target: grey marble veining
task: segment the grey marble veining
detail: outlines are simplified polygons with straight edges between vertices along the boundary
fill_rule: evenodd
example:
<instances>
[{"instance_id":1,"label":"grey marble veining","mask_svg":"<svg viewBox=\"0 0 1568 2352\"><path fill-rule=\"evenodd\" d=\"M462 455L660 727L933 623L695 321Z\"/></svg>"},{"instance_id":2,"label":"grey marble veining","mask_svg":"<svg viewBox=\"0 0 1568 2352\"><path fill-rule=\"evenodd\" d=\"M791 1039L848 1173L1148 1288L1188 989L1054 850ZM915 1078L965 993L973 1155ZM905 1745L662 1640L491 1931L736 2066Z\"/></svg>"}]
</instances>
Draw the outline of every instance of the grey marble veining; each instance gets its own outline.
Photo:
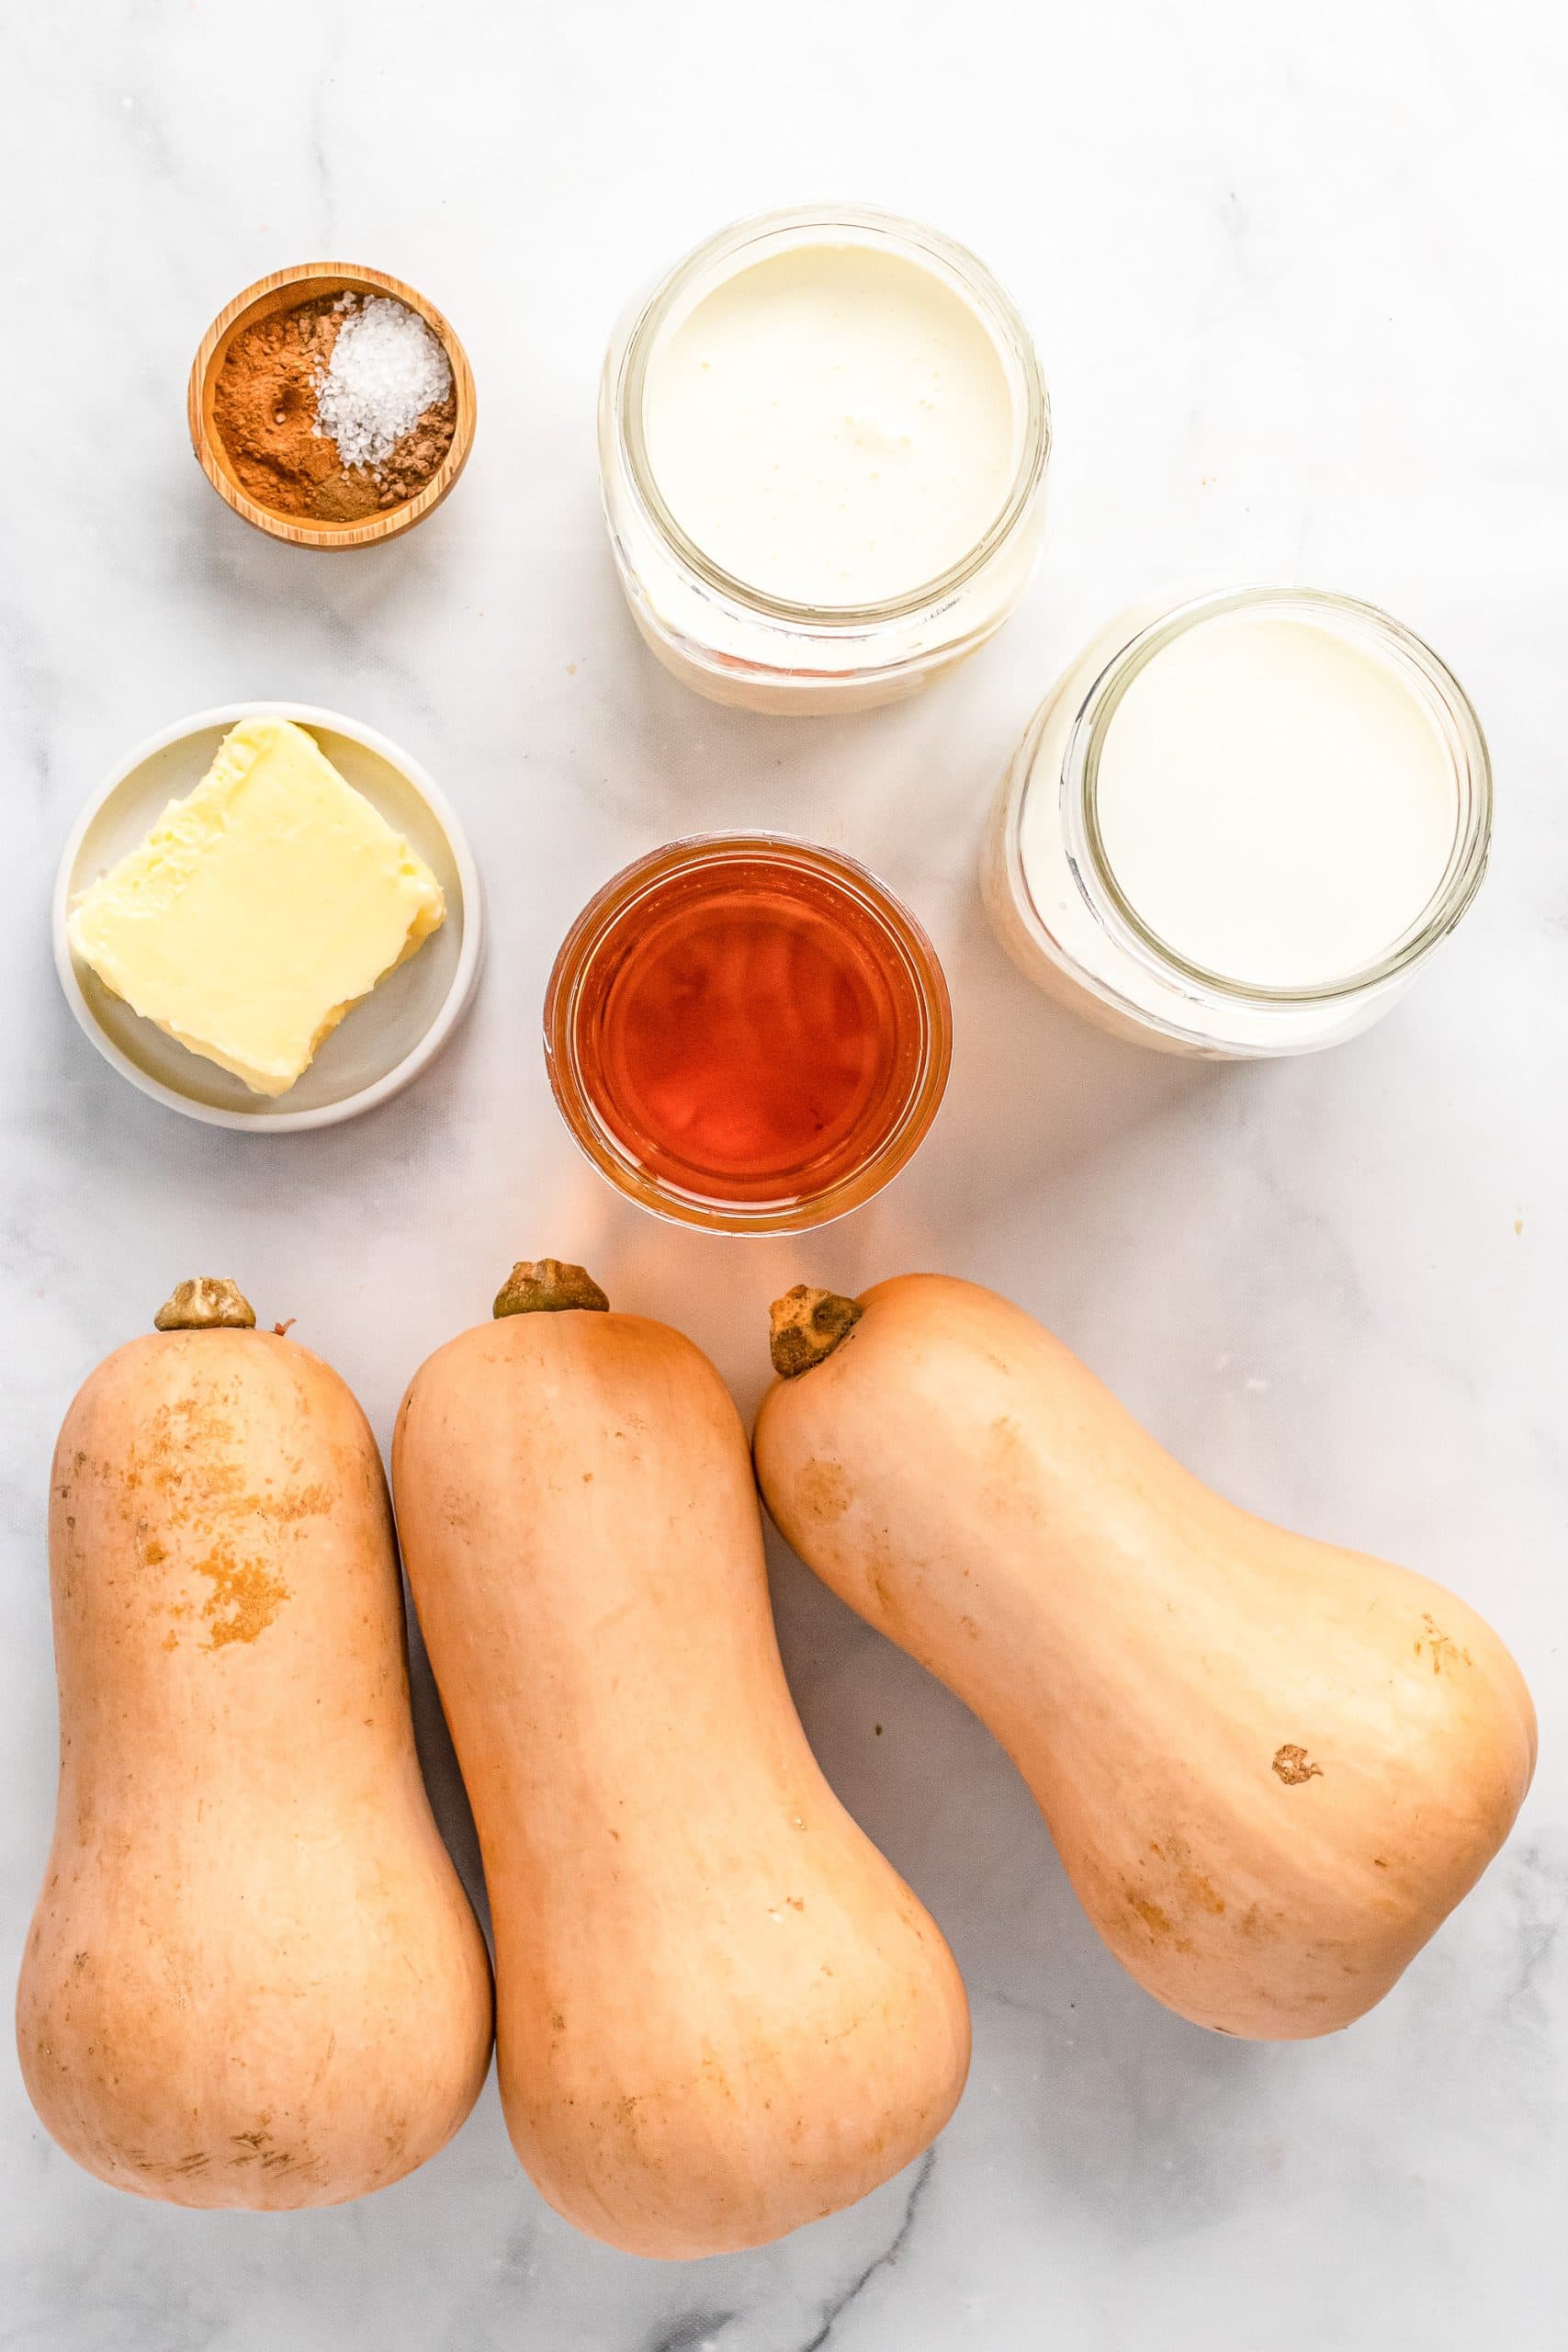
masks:
<instances>
[{"instance_id":1,"label":"grey marble veining","mask_svg":"<svg viewBox=\"0 0 1568 2352\"><path fill-rule=\"evenodd\" d=\"M1463 1589L1513 1645L1541 1705L1541 1771L1506 1853L1380 2010L1322 2045L1235 2045L1168 2017L1117 1971L1082 1920L1020 1782L968 1715L776 1550L776 1596L791 1678L825 1769L952 1937L976 2007L972 2085L931 2155L857 2209L757 2255L658 2267L589 2245L543 2207L510 2157L494 2094L431 2166L363 2206L291 2218L189 2214L116 2196L52 2148L0 2056L0 2347L17 2352L1443 2352L1556 2342L1568 2283L1568 1770L1563 1763L1568 1247L1568 822L1561 680L1568 557L1561 157L1568 130L1568 40L1560 14L1513 0L1176 10L1136 0L1066 10L801 0L790 10L400 0L70 0L0 24L8 419L0 626L7 831L3 1217L6 1402L0 1426L0 1953L13 1974L50 1833L56 1738L42 1535L47 1450L73 1386L191 1270L230 1271L353 1382L384 1437L408 1372L487 1301L513 1256L551 1250L591 1262L617 1302L682 1323L754 1405L770 1296L802 1275L846 1288L919 1264L992 1282L1051 1322L1196 1471L1280 1521L1407 1559ZM1452 661L1488 725L1500 789L1492 876L1453 944L1387 1023L1340 1052L1277 1068L1198 1069L1146 1057L1072 1024L1011 971L982 924L972 878L980 813L1007 752L1061 662L1111 608L1168 580L1274 576L1349 590L1390 605ZM604 335L632 286L727 217L820 192L862 195L937 220L988 256L1036 326L1057 424L1045 565L1015 621L967 670L908 708L795 728L693 702L645 654L620 606L596 513L592 396ZM123 747L188 709L284 694L355 713L423 757L461 808L489 886L493 952L472 1021L419 1089L375 1116L318 1137L235 1138L173 1119L118 1082L71 1026L47 957L48 882L75 809ZM536 1038L543 981L565 923L610 869L675 831L768 820L853 849L908 897L938 938L955 993L958 1051L949 1103L924 1154L885 1200L812 1241L740 1245L670 1233L611 1198L555 1122ZM208 490L185 442L184 375L209 317L249 278L326 251L389 268L429 290L463 333L480 390L478 450L453 500L412 538L367 556L307 558L248 533ZM421 1724L446 1828L472 1876L472 1838L426 1687Z\"/></svg>"}]
</instances>

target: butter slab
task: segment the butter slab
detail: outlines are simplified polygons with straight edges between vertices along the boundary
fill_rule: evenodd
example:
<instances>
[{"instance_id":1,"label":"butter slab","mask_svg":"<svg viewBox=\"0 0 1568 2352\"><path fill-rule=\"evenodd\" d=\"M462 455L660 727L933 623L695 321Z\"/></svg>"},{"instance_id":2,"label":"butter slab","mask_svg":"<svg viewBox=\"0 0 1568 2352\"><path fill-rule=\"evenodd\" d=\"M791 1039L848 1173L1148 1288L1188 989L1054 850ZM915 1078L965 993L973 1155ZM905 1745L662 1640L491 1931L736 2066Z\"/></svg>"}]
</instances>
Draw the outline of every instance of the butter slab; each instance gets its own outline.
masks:
<instances>
[{"instance_id":1,"label":"butter slab","mask_svg":"<svg viewBox=\"0 0 1568 2352\"><path fill-rule=\"evenodd\" d=\"M225 737L206 776L186 798L171 802L147 838L81 895L68 921L71 946L107 988L187 1049L238 1077L254 1093L276 1098L296 1083L330 1032L391 970L412 956L445 920L445 899L434 875L364 797L346 783L305 729L282 718L260 717L242 720Z\"/></svg>"}]
</instances>

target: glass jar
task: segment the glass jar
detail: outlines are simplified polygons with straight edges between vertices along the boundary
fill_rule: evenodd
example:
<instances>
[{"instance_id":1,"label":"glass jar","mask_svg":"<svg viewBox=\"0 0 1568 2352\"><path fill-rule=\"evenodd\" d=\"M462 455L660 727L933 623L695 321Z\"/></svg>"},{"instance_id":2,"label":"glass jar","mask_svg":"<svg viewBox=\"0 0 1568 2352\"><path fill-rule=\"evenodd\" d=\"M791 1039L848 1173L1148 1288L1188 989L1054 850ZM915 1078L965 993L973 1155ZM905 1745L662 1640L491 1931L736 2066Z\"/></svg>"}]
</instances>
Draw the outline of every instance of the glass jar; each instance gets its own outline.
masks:
<instances>
[{"instance_id":1,"label":"glass jar","mask_svg":"<svg viewBox=\"0 0 1568 2352\"><path fill-rule=\"evenodd\" d=\"M1485 741L1468 697L1438 655L1387 614L1349 598L1323 592L1254 586L1131 607L1097 636L1059 679L1034 716L1001 783L987 829L982 860L982 890L998 937L1025 974L1074 1011L1119 1035L1162 1051L1224 1058L1284 1055L1325 1047L1359 1033L1392 1006L1469 906L1484 874L1490 834L1493 783ZM1238 614L1310 623L1379 662L1419 705L1447 763L1453 793L1452 837L1440 879L1417 915L1364 967L1303 986L1252 985L1208 968L1169 944L1131 902L1111 865L1100 821L1100 770L1109 729L1134 679L1184 632ZM1341 854L1353 860L1360 843L1348 837Z\"/></svg>"},{"instance_id":2,"label":"glass jar","mask_svg":"<svg viewBox=\"0 0 1568 2352\"><path fill-rule=\"evenodd\" d=\"M762 831L676 841L627 867L598 892L568 933L550 977L544 1011L545 1055L558 1105L580 1148L614 1186L645 1208L678 1223L734 1234L790 1233L825 1223L866 1202L906 1165L929 1130L943 1094L951 1058L951 1009L936 952L914 919L869 871L840 854Z\"/></svg>"},{"instance_id":3,"label":"glass jar","mask_svg":"<svg viewBox=\"0 0 1568 2352\"><path fill-rule=\"evenodd\" d=\"M676 677L713 700L774 713L820 714L868 707L906 695L976 649L1000 626L1022 593L1038 549L1051 425L1046 390L1027 328L1004 290L973 254L936 232L880 210L815 205L732 224L682 261L623 318L606 354L598 404L601 490L614 553L635 621L657 656ZM803 604L765 593L726 571L693 542L667 507L651 468L644 426L649 362L705 295L745 267L802 247L827 243L872 247L907 257L958 293L986 328L1005 372L1012 411L1013 479L1001 508L977 542L941 575L883 601L860 605Z\"/></svg>"}]
</instances>

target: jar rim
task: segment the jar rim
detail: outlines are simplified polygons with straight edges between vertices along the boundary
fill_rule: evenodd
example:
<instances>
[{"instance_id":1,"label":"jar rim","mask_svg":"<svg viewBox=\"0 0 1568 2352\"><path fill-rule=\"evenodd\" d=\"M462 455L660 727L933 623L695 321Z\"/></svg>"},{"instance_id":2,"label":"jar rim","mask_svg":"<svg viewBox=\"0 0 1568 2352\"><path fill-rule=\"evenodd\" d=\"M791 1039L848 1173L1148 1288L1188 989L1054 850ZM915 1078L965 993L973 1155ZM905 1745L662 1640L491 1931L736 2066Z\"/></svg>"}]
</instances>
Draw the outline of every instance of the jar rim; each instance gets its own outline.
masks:
<instances>
[{"instance_id":1,"label":"jar rim","mask_svg":"<svg viewBox=\"0 0 1568 2352\"><path fill-rule=\"evenodd\" d=\"M611 876L590 899L569 928L551 968L543 1007L543 1039L547 1075L563 1122L586 1158L617 1192L669 1223L739 1236L765 1236L811 1229L835 1220L874 1197L906 1166L928 1134L945 1092L952 1057L952 1001L935 947L916 917L872 870L845 853L766 827L681 836L635 859ZM819 1192L752 1203L690 1193L653 1174L634 1157L600 1114L582 1075L577 1046L577 1012L595 956L641 899L687 872L761 854L818 874L852 896L896 948L920 1014L919 1056L897 1118L863 1162Z\"/></svg>"},{"instance_id":2,"label":"jar rim","mask_svg":"<svg viewBox=\"0 0 1568 2352\"><path fill-rule=\"evenodd\" d=\"M1382 986L1422 962L1467 910L1484 875L1490 842L1494 790L1490 757L1478 715L1454 673L1428 644L1382 608L1337 592L1255 583L1217 590L1177 603L1141 628L1104 662L1081 700L1063 749L1059 782L1069 847L1080 889L1102 922L1108 912L1123 945L1165 978L1224 1002L1262 1007L1334 1006ZM1437 723L1452 765L1456 789L1455 834L1443 875L1425 905L1374 962L1328 981L1297 986L1252 983L1204 966L1167 941L1139 914L1122 889L1108 854L1100 823L1098 792L1100 760L1112 719L1133 681L1177 638L1213 618L1269 605L1372 644L1394 666ZM1103 895L1107 906L1095 906L1089 881Z\"/></svg>"},{"instance_id":3,"label":"jar rim","mask_svg":"<svg viewBox=\"0 0 1568 2352\"><path fill-rule=\"evenodd\" d=\"M1029 328L1017 306L978 255L942 232L883 209L850 203L819 203L783 209L733 221L682 257L662 276L640 307L621 346L618 372L609 390L616 447L628 486L649 526L701 588L755 616L820 635L863 631L885 623L907 620L951 598L988 564L1029 516L1047 467L1052 437L1049 397ZM663 500L649 458L642 422L647 371L659 334L691 280L725 259L793 232L816 229L881 239L950 277L979 313L1021 392L1022 429L1018 467L1003 504L981 539L942 574L894 597L845 605L807 602L772 594L721 567L689 537Z\"/></svg>"}]
</instances>

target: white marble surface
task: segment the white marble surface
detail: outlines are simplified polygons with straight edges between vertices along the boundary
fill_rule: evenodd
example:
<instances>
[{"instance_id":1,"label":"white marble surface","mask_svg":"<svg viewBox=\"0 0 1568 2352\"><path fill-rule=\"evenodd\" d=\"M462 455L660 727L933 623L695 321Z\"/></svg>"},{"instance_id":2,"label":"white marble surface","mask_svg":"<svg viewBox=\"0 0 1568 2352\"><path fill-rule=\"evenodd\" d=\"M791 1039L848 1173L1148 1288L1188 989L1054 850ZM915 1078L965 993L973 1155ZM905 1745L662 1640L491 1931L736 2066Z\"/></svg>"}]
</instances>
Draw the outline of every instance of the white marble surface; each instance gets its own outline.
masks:
<instances>
[{"instance_id":1,"label":"white marble surface","mask_svg":"<svg viewBox=\"0 0 1568 2352\"><path fill-rule=\"evenodd\" d=\"M1325 2045L1240 2047L1180 2024L1123 1980L1081 1920L1021 1784L971 1719L779 1555L776 1589L792 1679L829 1773L951 1934L976 2012L972 2086L931 2159L861 2207L768 2252L693 2267L645 2267L575 2237L513 2165L493 2096L428 2169L356 2209L279 2219L189 2214L117 2197L54 2151L0 2062L0 2343L10 2352L1431 2352L1553 2342L1566 2283L1568 1781L1563 1765L1568 891L1561 681L1568 571L1561 161L1568 131L1568 50L1559 12L1496 0L1322 0L1312 8L798 0L787 10L412 0L70 0L4 14L7 558L0 584L7 844L0 1944L12 1972L49 1838L56 1737L42 1534L47 1449L73 1385L192 1269L230 1272L353 1381L383 1434L412 1367L484 1305L513 1256L549 1250L590 1261L620 1303L677 1320L714 1352L748 1410L761 1386L764 1302L799 1274L849 1287L918 1264L995 1283L1050 1321L1197 1470L1275 1517L1416 1562L1480 1604L1518 1653L1542 1707L1540 1777L1506 1854L1378 2013ZM1462 933L1382 1028L1315 1061L1214 1071L1148 1057L1071 1024L1007 966L979 920L971 859L991 780L1060 660L1117 603L1190 574L1296 577L1383 601L1437 643L1474 693L1494 741L1501 800L1493 875ZM631 285L728 216L820 192L859 194L933 219L988 256L1034 322L1057 409L1052 521L1042 576L1003 638L917 707L829 726L758 720L690 701L644 653L619 605L596 510L591 408L601 344ZM276 695L343 707L409 745L458 801L489 880L494 946L471 1024L414 1094L331 1135L263 1141L200 1130L135 1097L72 1028L47 961L46 886L75 808L122 747L187 709ZM556 1123L536 1040L541 987L562 927L609 869L674 831L765 819L846 845L887 873L936 933L956 994L957 1060L947 1110L920 1159L887 1199L798 1248L675 1237L600 1189ZM412 538L367 556L301 557L245 530L204 484L184 437L184 374L209 316L250 277L324 251L382 266L425 288L460 327L480 386L479 448L457 496ZM466 1824L427 1718L446 1826L467 1858Z\"/></svg>"}]
</instances>

